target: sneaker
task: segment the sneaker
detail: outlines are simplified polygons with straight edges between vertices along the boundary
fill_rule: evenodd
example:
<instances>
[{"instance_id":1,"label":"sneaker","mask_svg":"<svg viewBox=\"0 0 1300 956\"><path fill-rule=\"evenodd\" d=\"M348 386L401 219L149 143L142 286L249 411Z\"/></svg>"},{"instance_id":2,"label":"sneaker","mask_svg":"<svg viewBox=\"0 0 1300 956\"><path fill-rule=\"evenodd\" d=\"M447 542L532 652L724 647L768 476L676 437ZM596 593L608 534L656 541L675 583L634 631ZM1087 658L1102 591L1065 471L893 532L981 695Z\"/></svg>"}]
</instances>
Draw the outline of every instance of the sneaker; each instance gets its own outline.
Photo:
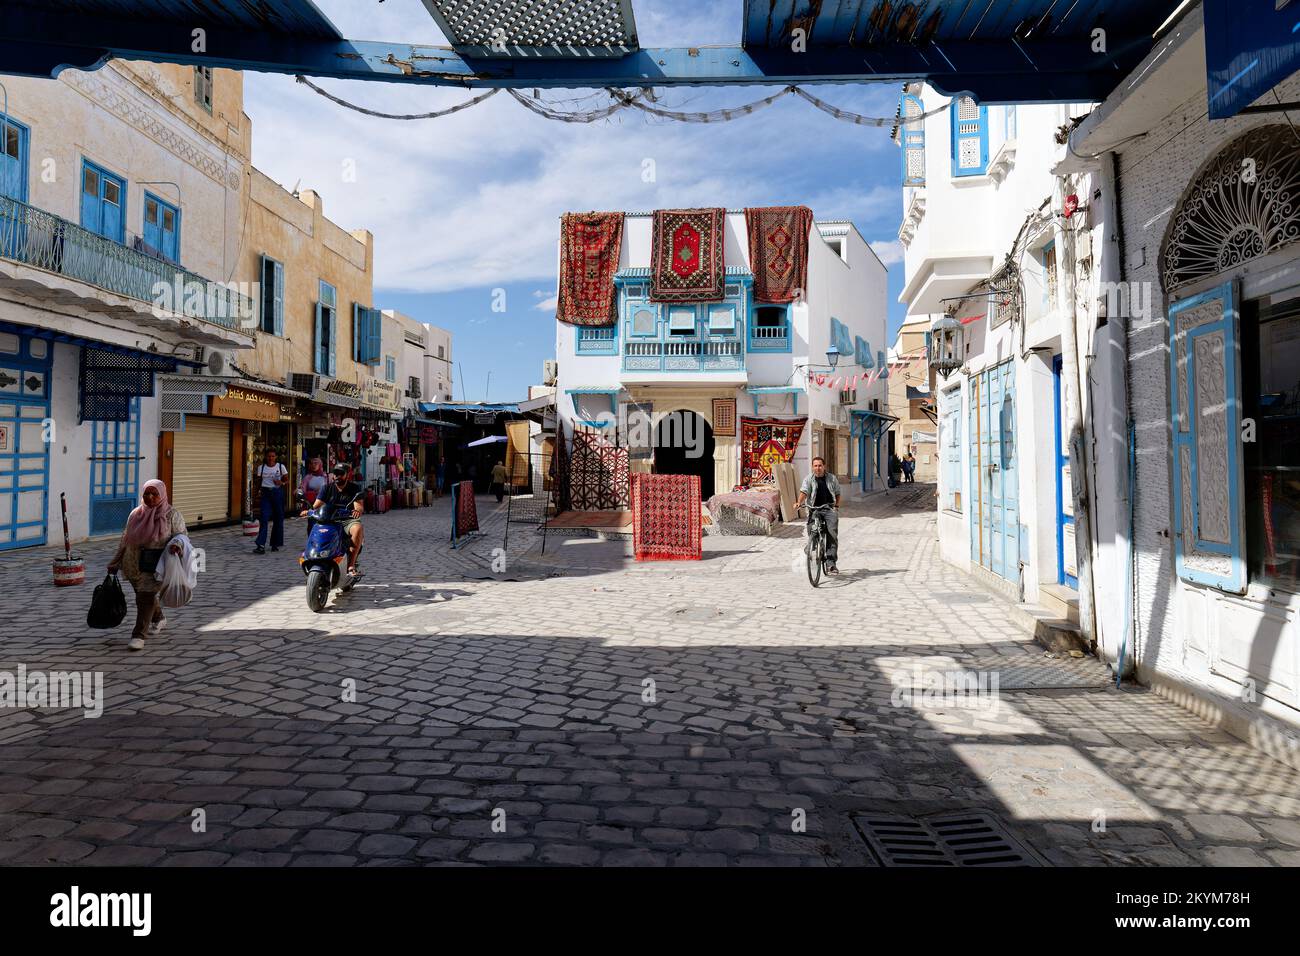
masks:
<instances>
[{"instance_id":1,"label":"sneaker","mask_svg":"<svg viewBox=\"0 0 1300 956\"><path fill-rule=\"evenodd\" d=\"M149 633L151 637L156 637L163 630L167 623L166 618L164 618L151 623Z\"/></svg>"},{"instance_id":2,"label":"sneaker","mask_svg":"<svg viewBox=\"0 0 1300 956\"><path fill-rule=\"evenodd\" d=\"M261 546L256 546L253 552L254 554L261 555L266 553L265 548Z\"/></svg>"},{"instance_id":3,"label":"sneaker","mask_svg":"<svg viewBox=\"0 0 1300 956\"><path fill-rule=\"evenodd\" d=\"M273 552L277 552L281 549L277 546L273 546L269 549Z\"/></svg>"},{"instance_id":4,"label":"sneaker","mask_svg":"<svg viewBox=\"0 0 1300 956\"><path fill-rule=\"evenodd\" d=\"M145 640L142 638L137 636L132 638L127 645L129 650L134 651L142 651L145 647Z\"/></svg>"},{"instance_id":5,"label":"sneaker","mask_svg":"<svg viewBox=\"0 0 1300 956\"><path fill-rule=\"evenodd\" d=\"M827 574L838 574L839 570L837 566L831 563L826 569Z\"/></svg>"}]
</instances>

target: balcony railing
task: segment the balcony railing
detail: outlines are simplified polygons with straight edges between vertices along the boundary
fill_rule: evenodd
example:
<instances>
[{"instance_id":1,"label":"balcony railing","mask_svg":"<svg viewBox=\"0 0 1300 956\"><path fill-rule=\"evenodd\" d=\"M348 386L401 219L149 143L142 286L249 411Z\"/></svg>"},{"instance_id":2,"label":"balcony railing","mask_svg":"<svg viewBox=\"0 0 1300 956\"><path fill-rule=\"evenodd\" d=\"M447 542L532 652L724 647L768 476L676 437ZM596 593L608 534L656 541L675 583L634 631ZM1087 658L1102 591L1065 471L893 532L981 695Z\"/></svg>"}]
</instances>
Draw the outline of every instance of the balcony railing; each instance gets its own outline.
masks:
<instances>
[{"instance_id":1,"label":"balcony railing","mask_svg":"<svg viewBox=\"0 0 1300 956\"><path fill-rule=\"evenodd\" d=\"M0 257L58 274L149 304L159 311L185 315L227 328L236 328L242 320L254 316L252 299L233 288L209 280L168 261L128 247L47 212L8 197L0 196Z\"/></svg>"},{"instance_id":2,"label":"balcony railing","mask_svg":"<svg viewBox=\"0 0 1300 956\"><path fill-rule=\"evenodd\" d=\"M695 336L689 337L672 337L665 341L626 342L623 364L624 371L711 371L744 370L744 343L737 339L712 339Z\"/></svg>"}]
</instances>

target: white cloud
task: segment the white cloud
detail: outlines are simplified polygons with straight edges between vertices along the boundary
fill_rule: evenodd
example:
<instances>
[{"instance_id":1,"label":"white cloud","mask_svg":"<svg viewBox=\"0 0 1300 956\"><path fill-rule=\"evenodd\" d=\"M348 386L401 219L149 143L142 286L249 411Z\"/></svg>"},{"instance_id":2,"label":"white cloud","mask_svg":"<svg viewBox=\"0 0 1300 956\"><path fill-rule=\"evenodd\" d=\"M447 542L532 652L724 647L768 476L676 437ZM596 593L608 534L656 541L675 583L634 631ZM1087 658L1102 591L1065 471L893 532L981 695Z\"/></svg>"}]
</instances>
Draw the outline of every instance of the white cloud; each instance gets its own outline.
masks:
<instances>
[{"instance_id":1,"label":"white cloud","mask_svg":"<svg viewBox=\"0 0 1300 956\"><path fill-rule=\"evenodd\" d=\"M889 266L902 262L904 258L904 251L901 243L897 240L878 240L868 243L884 265Z\"/></svg>"},{"instance_id":2,"label":"white cloud","mask_svg":"<svg viewBox=\"0 0 1300 956\"><path fill-rule=\"evenodd\" d=\"M558 295L552 294L547 298L540 301L532 307L536 310L546 312L554 312L558 305Z\"/></svg>"}]
</instances>

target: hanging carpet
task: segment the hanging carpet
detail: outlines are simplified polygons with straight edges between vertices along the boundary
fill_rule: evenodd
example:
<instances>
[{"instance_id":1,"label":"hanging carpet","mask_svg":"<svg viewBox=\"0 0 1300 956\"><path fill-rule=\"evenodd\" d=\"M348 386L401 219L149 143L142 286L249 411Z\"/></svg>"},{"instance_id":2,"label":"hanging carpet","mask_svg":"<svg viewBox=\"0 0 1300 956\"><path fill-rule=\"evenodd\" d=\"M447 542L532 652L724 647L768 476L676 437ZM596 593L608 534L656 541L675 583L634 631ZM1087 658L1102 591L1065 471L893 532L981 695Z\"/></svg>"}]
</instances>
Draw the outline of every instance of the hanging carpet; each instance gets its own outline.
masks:
<instances>
[{"instance_id":1,"label":"hanging carpet","mask_svg":"<svg viewBox=\"0 0 1300 956\"><path fill-rule=\"evenodd\" d=\"M651 300L668 302L706 302L723 300L725 267L723 233L725 210L721 208L704 209L658 210L653 212Z\"/></svg>"},{"instance_id":2,"label":"hanging carpet","mask_svg":"<svg viewBox=\"0 0 1300 956\"><path fill-rule=\"evenodd\" d=\"M813 212L805 206L746 208L745 213L751 269L754 275L754 303L788 303L800 298L806 288L809 233L813 223Z\"/></svg>"},{"instance_id":3,"label":"hanging carpet","mask_svg":"<svg viewBox=\"0 0 1300 956\"><path fill-rule=\"evenodd\" d=\"M616 321L616 303L614 277L619 262L624 218L622 212L565 213L561 223L561 257L557 317L559 321L582 326L610 326Z\"/></svg>"},{"instance_id":4,"label":"hanging carpet","mask_svg":"<svg viewBox=\"0 0 1300 956\"><path fill-rule=\"evenodd\" d=\"M579 511L625 509L629 505L629 461L627 448L614 446L597 432L576 430L573 439L573 451L570 469L570 495L572 508Z\"/></svg>"},{"instance_id":5,"label":"hanging carpet","mask_svg":"<svg viewBox=\"0 0 1300 956\"><path fill-rule=\"evenodd\" d=\"M774 463L791 461L795 453L807 418L790 421L741 417L741 484L745 487L770 480Z\"/></svg>"},{"instance_id":6,"label":"hanging carpet","mask_svg":"<svg viewBox=\"0 0 1300 956\"><path fill-rule=\"evenodd\" d=\"M636 560L700 560L702 556L702 534L700 478L696 475L669 475L634 473L632 479L633 548Z\"/></svg>"},{"instance_id":7,"label":"hanging carpet","mask_svg":"<svg viewBox=\"0 0 1300 956\"><path fill-rule=\"evenodd\" d=\"M479 530L476 509L476 503L472 481L466 480L458 483L455 487L454 504L454 521L453 538L462 537L471 532Z\"/></svg>"}]
</instances>

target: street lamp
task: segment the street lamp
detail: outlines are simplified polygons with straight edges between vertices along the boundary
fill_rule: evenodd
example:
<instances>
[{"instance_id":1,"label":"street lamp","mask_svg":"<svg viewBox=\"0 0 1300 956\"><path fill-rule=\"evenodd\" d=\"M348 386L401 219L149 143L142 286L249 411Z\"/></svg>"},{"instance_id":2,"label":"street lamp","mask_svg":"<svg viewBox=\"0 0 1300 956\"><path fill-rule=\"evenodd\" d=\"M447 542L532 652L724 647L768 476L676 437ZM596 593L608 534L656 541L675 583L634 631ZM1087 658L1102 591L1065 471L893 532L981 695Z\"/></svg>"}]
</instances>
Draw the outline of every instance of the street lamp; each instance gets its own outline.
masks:
<instances>
[{"instance_id":1,"label":"street lamp","mask_svg":"<svg viewBox=\"0 0 1300 956\"><path fill-rule=\"evenodd\" d=\"M827 358L830 368L833 369L837 366L841 353L836 345L831 345L828 349L826 353Z\"/></svg>"},{"instance_id":2,"label":"street lamp","mask_svg":"<svg viewBox=\"0 0 1300 956\"><path fill-rule=\"evenodd\" d=\"M945 314L934 321L930 327L929 366L944 377L964 365L963 347L964 331L962 323L950 314Z\"/></svg>"}]
</instances>

